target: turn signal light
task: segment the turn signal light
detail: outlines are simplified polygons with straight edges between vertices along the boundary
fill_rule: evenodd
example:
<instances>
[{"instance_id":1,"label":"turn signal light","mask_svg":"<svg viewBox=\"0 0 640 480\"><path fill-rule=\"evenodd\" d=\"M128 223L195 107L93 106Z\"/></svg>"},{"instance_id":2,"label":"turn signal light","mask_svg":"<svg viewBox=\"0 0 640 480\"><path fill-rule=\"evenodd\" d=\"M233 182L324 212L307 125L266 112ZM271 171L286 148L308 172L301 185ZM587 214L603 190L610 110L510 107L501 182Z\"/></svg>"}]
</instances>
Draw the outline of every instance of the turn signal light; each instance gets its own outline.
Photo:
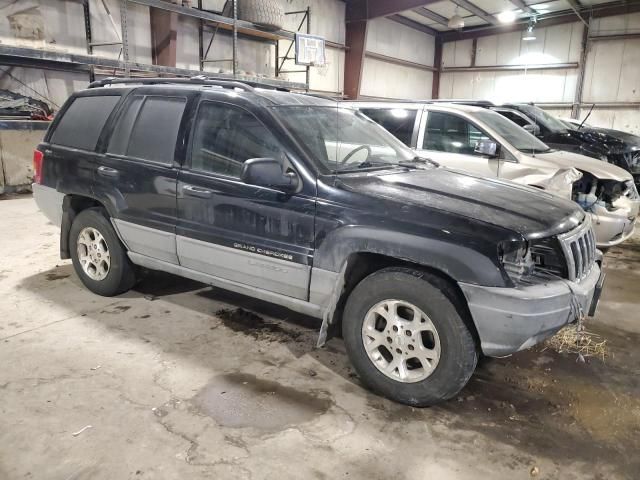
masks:
<instances>
[{"instance_id":1,"label":"turn signal light","mask_svg":"<svg viewBox=\"0 0 640 480\"><path fill-rule=\"evenodd\" d=\"M42 182L43 164L44 156L43 152L38 150L34 150L33 158L34 178L34 183L41 184Z\"/></svg>"}]
</instances>

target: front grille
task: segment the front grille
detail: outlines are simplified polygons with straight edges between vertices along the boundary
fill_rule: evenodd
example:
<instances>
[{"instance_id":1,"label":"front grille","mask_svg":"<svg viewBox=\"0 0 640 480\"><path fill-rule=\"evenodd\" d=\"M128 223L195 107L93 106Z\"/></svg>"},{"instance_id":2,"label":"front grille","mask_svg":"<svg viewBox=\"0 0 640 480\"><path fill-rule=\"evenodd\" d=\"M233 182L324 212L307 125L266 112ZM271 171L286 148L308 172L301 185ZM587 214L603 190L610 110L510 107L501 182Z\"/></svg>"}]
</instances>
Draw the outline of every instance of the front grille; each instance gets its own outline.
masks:
<instances>
[{"instance_id":1,"label":"front grille","mask_svg":"<svg viewBox=\"0 0 640 480\"><path fill-rule=\"evenodd\" d=\"M587 276L591 271L596 259L596 245L595 236L591 224L591 217L587 215L581 225L569 232L559 235L558 239L562 248L567 264L568 274L568 279L574 281L578 281Z\"/></svg>"}]
</instances>

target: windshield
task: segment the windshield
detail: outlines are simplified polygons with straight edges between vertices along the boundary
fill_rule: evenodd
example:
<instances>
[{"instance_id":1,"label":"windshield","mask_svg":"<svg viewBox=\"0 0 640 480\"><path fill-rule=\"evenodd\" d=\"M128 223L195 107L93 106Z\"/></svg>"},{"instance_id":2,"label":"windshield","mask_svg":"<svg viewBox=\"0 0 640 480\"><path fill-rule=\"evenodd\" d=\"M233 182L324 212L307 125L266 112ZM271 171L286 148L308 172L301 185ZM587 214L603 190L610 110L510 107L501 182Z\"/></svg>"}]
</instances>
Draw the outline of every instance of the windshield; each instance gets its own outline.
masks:
<instances>
[{"instance_id":1,"label":"windshield","mask_svg":"<svg viewBox=\"0 0 640 480\"><path fill-rule=\"evenodd\" d=\"M330 172L335 173L351 172L366 169L388 168L417 160L415 153L377 124L356 110L335 106L298 105L294 106L281 106L273 107L287 127L304 146L316 161Z\"/></svg>"},{"instance_id":2,"label":"windshield","mask_svg":"<svg viewBox=\"0 0 640 480\"><path fill-rule=\"evenodd\" d=\"M519 126L498 113L491 110L484 109L474 113L477 118L484 122L497 133L505 139L511 146L524 153L543 153L551 150L547 145Z\"/></svg>"},{"instance_id":3,"label":"windshield","mask_svg":"<svg viewBox=\"0 0 640 480\"><path fill-rule=\"evenodd\" d=\"M528 116L528 117L544 127L552 133L566 133L567 129L566 125L558 119L552 116L537 106L531 105L520 105L519 103L518 108Z\"/></svg>"}]
</instances>

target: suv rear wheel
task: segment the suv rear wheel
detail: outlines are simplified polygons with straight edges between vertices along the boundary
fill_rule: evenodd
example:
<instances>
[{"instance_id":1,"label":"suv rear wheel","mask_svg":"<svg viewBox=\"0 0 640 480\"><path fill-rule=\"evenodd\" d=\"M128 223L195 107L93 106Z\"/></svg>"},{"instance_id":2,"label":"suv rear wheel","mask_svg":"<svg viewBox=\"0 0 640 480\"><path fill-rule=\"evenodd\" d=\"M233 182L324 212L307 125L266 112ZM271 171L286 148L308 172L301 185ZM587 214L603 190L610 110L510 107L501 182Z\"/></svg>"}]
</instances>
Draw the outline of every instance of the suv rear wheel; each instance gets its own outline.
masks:
<instances>
[{"instance_id":1,"label":"suv rear wheel","mask_svg":"<svg viewBox=\"0 0 640 480\"><path fill-rule=\"evenodd\" d=\"M478 357L477 349L472 335L459 313L459 300L454 290L445 280L422 271L405 268L386 268L370 275L357 285L347 300L343 317L343 335L350 359L361 379L369 388L395 401L414 406L428 406L453 397L465 386L474 371Z\"/></svg>"},{"instance_id":2,"label":"suv rear wheel","mask_svg":"<svg viewBox=\"0 0 640 480\"><path fill-rule=\"evenodd\" d=\"M88 208L77 215L70 229L70 249L74 268L84 285L94 293L104 296L114 296L129 290L135 283L135 270L127 256L124 248L109 221L105 216L100 208Z\"/></svg>"}]
</instances>

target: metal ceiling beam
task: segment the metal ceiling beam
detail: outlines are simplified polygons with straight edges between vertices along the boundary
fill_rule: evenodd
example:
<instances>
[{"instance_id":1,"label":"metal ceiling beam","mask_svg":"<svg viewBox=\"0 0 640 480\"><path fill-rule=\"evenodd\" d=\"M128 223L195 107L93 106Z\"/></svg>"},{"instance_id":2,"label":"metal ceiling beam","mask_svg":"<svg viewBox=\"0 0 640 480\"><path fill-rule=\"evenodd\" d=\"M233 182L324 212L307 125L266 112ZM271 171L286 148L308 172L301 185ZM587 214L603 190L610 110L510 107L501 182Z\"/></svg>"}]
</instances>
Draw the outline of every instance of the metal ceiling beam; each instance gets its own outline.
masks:
<instances>
[{"instance_id":1,"label":"metal ceiling beam","mask_svg":"<svg viewBox=\"0 0 640 480\"><path fill-rule=\"evenodd\" d=\"M411 11L428 19L432 20L444 26L448 27L448 21L449 21L446 17L442 16L423 7L419 7Z\"/></svg>"},{"instance_id":2,"label":"metal ceiling beam","mask_svg":"<svg viewBox=\"0 0 640 480\"><path fill-rule=\"evenodd\" d=\"M469 39L477 38L499 34L526 30L528 24L528 20L522 20L510 25L502 25L499 27L488 27L472 28L460 31L441 32L440 36L444 42L448 42ZM582 13L592 18L600 18L640 12L640 2L632 3L621 2L614 5L606 4L601 6L595 5L588 7L588 9L583 9ZM538 21L535 28L543 28L562 24L573 23L577 21L575 12L566 12L555 13L538 16Z\"/></svg>"},{"instance_id":3,"label":"metal ceiling beam","mask_svg":"<svg viewBox=\"0 0 640 480\"><path fill-rule=\"evenodd\" d=\"M450 0L455 4L479 17L488 23L494 25L500 25L500 22L494 17L467 0Z\"/></svg>"},{"instance_id":4,"label":"metal ceiling beam","mask_svg":"<svg viewBox=\"0 0 640 480\"><path fill-rule=\"evenodd\" d=\"M387 18L391 20L427 34L434 36L438 36L441 32L438 31L428 26L407 18L400 15L392 15Z\"/></svg>"},{"instance_id":5,"label":"metal ceiling beam","mask_svg":"<svg viewBox=\"0 0 640 480\"><path fill-rule=\"evenodd\" d=\"M525 0L510 0L511 3L530 15L537 15L537 11L532 8L523 1Z\"/></svg>"},{"instance_id":6,"label":"metal ceiling beam","mask_svg":"<svg viewBox=\"0 0 640 480\"><path fill-rule=\"evenodd\" d=\"M581 9L584 7L580 4L579 0L567 0L571 8L575 13L575 14L588 28L589 24L588 23L581 14Z\"/></svg>"},{"instance_id":7,"label":"metal ceiling beam","mask_svg":"<svg viewBox=\"0 0 640 480\"><path fill-rule=\"evenodd\" d=\"M346 2L346 22L386 17L393 15L422 6L442 0L350 0Z\"/></svg>"}]
</instances>

